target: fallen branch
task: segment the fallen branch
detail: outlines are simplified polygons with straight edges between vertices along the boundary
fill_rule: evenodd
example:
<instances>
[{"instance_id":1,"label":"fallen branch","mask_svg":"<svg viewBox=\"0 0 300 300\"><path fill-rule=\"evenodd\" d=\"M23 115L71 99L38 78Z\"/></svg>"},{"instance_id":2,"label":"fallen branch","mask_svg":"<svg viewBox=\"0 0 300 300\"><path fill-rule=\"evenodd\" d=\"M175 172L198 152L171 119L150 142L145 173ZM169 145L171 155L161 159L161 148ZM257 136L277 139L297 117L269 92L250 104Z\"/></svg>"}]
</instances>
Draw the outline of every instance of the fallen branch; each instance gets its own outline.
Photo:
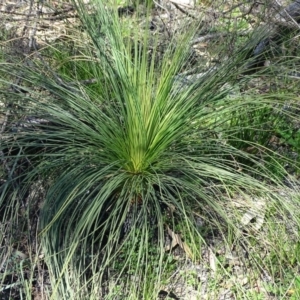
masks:
<instances>
[{"instance_id":1,"label":"fallen branch","mask_svg":"<svg viewBox=\"0 0 300 300\"><path fill-rule=\"evenodd\" d=\"M175 2L171 1L172 4L180 11L184 14L191 18L196 19L197 19L196 17L184 9L178 4Z\"/></svg>"},{"instance_id":2,"label":"fallen branch","mask_svg":"<svg viewBox=\"0 0 300 300\"><path fill-rule=\"evenodd\" d=\"M0 10L1 15L2 14L6 14L18 16L35 17L38 15L35 13L28 14L24 13L20 13L12 11ZM61 11L45 12L40 11L39 14L42 15L61 15L59 14L67 13L74 10L74 8L70 8L62 10Z\"/></svg>"},{"instance_id":3,"label":"fallen branch","mask_svg":"<svg viewBox=\"0 0 300 300\"><path fill-rule=\"evenodd\" d=\"M218 39L218 38L227 36L233 33L229 32L222 32L224 33L219 33L207 34L207 35L196 38L193 40L192 40L191 44L194 45L198 43L205 42L212 39ZM236 35L241 36L246 36L252 31L248 30L244 30L246 31L243 31L235 33Z\"/></svg>"}]
</instances>

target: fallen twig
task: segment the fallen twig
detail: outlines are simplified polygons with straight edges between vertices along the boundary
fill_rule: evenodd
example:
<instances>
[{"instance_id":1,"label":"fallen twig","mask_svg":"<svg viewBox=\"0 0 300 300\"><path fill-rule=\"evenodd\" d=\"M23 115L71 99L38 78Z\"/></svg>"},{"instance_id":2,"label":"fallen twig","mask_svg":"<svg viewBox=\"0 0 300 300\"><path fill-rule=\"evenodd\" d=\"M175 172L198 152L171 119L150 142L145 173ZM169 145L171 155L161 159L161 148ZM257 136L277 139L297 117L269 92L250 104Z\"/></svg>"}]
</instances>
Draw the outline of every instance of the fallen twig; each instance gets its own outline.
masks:
<instances>
[{"instance_id":1,"label":"fallen twig","mask_svg":"<svg viewBox=\"0 0 300 300\"><path fill-rule=\"evenodd\" d=\"M172 4L180 11L189 17L194 18L192 19L197 19L196 17L184 9L176 3L171 1Z\"/></svg>"},{"instance_id":2,"label":"fallen twig","mask_svg":"<svg viewBox=\"0 0 300 300\"><path fill-rule=\"evenodd\" d=\"M0 10L1 15L2 14L6 14L18 16L34 17L38 14L31 13L31 14L22 13L11 11ZM39 13L42 15L60 15L64 13L67 13L74 10L74 8L71 8L70 6L70 8L59 11L48 12L44 12L40 11Z\"/></svg>"},{"instance_id":3,"label":"fallen twig","mask_svg":"<svg viewBox=\"0 0 300 300\"><path fill-rule=\"evenodd\" d=\"M219 33L207 34L207 35L196 38L193 40L192 40L191 44L194 45L198 43L204 42L208 40L216 38L217 39L221 37L224 37L231 34L231 32L222 32L224 33ZM246 30L239 32L235 33L235 35L241 36L245 36L249 34L252 31L248 30Z\"/></svg>"}]
</instances>

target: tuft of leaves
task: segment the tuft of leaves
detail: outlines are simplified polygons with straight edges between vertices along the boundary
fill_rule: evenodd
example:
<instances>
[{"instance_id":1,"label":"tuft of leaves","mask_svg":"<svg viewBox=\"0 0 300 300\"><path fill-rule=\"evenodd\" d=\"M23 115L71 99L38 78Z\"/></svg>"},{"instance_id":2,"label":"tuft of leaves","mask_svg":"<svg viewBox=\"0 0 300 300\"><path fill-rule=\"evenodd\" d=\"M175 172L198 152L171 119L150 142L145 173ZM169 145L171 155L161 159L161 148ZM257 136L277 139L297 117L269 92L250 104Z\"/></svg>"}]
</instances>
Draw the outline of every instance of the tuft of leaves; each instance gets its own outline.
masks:
<instances>
[{"instance_id":1,"label":"tuft of leaves","mask_svg":"<svg viewBox=\"0 0 300 300\"><path fill-rule=\"evenodd\" d=\"M244 69L247 46L243 47L218 67L195 79L188 85L177 79L184 72L190 57L190 42L197 30L197 25L191 25L189 31L177 33L166 48L163 57L158 51L158 39L148 30L142 31L135 25L124 30L125 20L119 18L118 10L115 6L107 7L104 1L92 1L93 14L89 13L83 1L74 1L87 38L85 58L88 62L77 76L76 72L60 76L43 58L30 60L30 64L14 66L14 75L21 80L17 87L24 92L9 92L8 88L1 92L14 118L3 135L1 149L9 162L11 172L2 187L2 201L10 197L12 206L27 195L33 183L40 182L45 189L45 196L41 204L40 217L40 238L52 285L51 298L84 299L92 289L94 297L118 297L120 286L128 299L133 295L145 299L158 293L165 266L167 227L175 232L178 225L185 226L183 239L191 245L192 253L189 258L195 260L201 257L200 245L204 240L195 217L200 213L207 217L213 228L225 235L234 232L246 246L247 238L240 235L239 224L240 213L229 209L228 201L246 193L254 199L263 195L271 208L276 207L285 217L285 211L292 212L294 203L286 204L270 185L277 187L281 184L257 156L270 140L263 135L259 139L255 132L272 122L271 111L275 96L232 94ZM81 82L85 66L86 73L92 76L92 86ZM279 108L289 99L289 95L281 96L276 94L276 102ZM11 71L11 64L2 63L2 70ZM251 145L256 151L245 151L245 146ZM297 224L299 216L292 214ZM244 83L252 78L244 77ZM146 23L150 23L147 12ZM8 87L9 83L1 79Z\"/></svg>"}]
</instances>

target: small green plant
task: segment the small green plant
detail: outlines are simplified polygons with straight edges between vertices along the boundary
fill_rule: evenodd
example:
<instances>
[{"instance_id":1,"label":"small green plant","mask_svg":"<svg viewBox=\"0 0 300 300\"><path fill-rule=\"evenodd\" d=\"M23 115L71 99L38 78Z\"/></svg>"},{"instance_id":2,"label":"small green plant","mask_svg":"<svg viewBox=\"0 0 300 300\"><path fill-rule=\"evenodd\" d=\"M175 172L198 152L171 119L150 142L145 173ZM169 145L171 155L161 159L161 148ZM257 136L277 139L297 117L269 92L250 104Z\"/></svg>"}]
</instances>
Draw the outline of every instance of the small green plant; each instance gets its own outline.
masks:
<instances>
[{"instance_id":1,"label":"small green plant","mask_svg":"<svg viewBox=\"0 0 300 300\"><path fill-rule=\"evenodd\" d=\"M290 299L293 300L299 299L300 295L300 277L298 276L296 276L294 280L293 289L289 290L288 293L289 294L291 295Z\"/></svg>"},{"instance_id":2,"label":"small green plant","mask_svg":"<svg viewBox=\"0 0 300 300\"><path fill-rule=\"evenodd\" d=\"M252 292L247 291L249 292L246 292L245 297L244 295L245 299L258 300L265 300L265 298L260 292L256 292L250 291Z\"/></svg>"},{"instance_id":3,"label":"small green plant","mask_svg":"<svg viewBox=\"0 0 300 300\"><path fill-rule=\"evenodd\" d=\"M298 153L300 149L300 133L299 129L292 127L291 126L287 124L288 128L284 129L285 128L279 128L278 127L277 132L281 137L284 143L285 143L292 147L292 149Z\"/></svg>"}]
</instances>

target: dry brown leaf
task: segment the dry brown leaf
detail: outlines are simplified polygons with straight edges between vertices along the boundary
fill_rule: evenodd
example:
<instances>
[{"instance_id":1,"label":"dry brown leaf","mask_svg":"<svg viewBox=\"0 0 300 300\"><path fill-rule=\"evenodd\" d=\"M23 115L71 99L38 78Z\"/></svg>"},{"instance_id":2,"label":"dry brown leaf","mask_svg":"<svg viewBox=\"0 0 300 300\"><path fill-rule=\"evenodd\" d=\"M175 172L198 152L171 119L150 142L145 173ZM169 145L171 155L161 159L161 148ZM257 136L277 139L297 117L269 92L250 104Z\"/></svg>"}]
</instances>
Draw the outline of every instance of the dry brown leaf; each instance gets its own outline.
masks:
<instances>
[{"instance_id":1,"label":"dry brown leaf","mask_svg":"<svg viewBox=\"0 0 300 300\"><path fill-rule=\"evenodd\" d=\"M242 216L241 221L242 225L245 226L249 225L251 223L253 229L257 231L261 228L264 222L265 215L265 211L266 203L265 199L255 199L254 203L253 201L253 206ZM252 221L254 220L255 222Z\"/></svg>"},{"instance_id":2,"label":"dry brown leaf","mask_svg":"<svg viewBox=\"0 0 300 300\"><path fill-rule=\"evenodd\" d=\"M182 240L179 234L177 234L174 232L168 227L167 228L168 233L171 238L171 245L169 245L165 247L165 251L168 251L172 249L177 245L184 250L186 254L189 258L193 259L193 254L191 250L188 245L184 242Z\"/></svg>"},{"instance_id":3,"label":"dry brown leaf","mask_svg":"<svg viewBox=\"0 0 300 300\"><path fill-rule=\"evenodd\" d=\"M217 266L216 257L211 248L209 248L209 261L210 267L214 274L215 272L216 274L217 268Z\"/></svg>"}]
</instances>

